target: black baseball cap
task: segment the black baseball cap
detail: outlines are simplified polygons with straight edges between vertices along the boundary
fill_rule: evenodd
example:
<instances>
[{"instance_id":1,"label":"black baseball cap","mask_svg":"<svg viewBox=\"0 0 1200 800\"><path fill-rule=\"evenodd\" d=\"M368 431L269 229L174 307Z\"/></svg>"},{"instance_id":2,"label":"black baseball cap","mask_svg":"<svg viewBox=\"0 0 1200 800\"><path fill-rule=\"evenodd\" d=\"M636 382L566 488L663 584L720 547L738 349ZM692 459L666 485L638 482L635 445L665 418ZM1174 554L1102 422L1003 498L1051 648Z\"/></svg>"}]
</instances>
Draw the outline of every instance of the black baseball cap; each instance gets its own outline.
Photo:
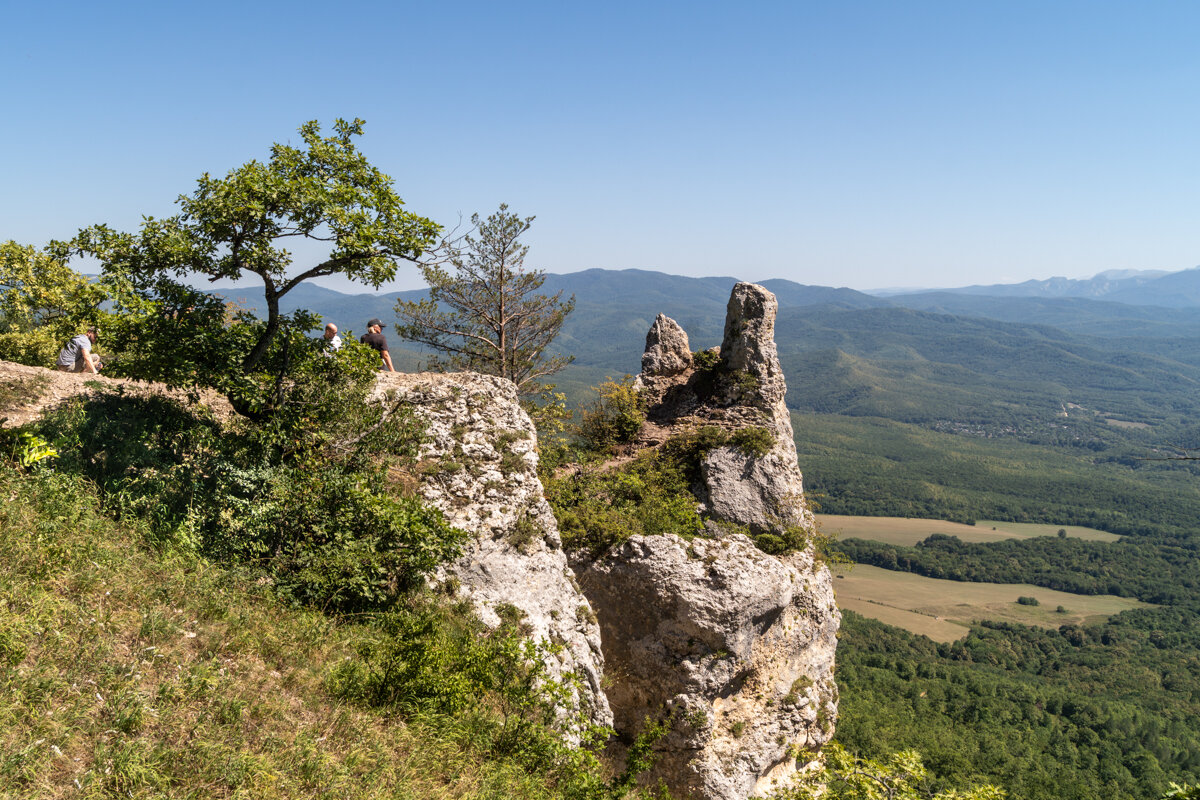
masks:
<instances>
[{"instance_id":1,"label":"black baseball cap","mask_svg":"<svg viewBox=\"0 0 1200 800\"><path fill-rule=\"evenodd\" d=\"M377 318L371 318L367 323L368 328L378 325L378 326L382 327L382 322Z\"/></svg>"}]
</instances>

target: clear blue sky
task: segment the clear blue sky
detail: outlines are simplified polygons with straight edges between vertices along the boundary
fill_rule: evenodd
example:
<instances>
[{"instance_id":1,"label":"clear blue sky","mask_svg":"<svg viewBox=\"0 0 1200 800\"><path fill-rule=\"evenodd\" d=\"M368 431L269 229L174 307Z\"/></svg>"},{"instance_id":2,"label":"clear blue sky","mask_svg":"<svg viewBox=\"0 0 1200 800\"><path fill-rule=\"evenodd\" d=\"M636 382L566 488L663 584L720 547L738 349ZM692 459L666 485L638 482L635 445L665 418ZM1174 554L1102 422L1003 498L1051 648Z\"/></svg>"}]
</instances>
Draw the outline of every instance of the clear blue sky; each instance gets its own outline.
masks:
<instances>
[{"instance_id":1,"label":"clear blue sky","mask_svg":"<svg viewBox=\"0 0 1200 800\"><path fill-rule=\"evenodd\" d=\"M1022 2L1018 0L711 3L340 2L44 2L2 4L0 61L0 238L38 244L98 221L131 230L143 214L164 215L203 171L221 174L290 138L304 120L362 117L368 122L360 147L391 176L412 210L448 224L503 203L537 219L528 237L531 264L553 272L634 267L691 275L723 275L859 288L960 285L1091 274L1108 269L1186 269L1200 261L1200 4L1181 2ZM412 269L404 268L396 289L420 285Z\"/></svg>"}]
</instances>

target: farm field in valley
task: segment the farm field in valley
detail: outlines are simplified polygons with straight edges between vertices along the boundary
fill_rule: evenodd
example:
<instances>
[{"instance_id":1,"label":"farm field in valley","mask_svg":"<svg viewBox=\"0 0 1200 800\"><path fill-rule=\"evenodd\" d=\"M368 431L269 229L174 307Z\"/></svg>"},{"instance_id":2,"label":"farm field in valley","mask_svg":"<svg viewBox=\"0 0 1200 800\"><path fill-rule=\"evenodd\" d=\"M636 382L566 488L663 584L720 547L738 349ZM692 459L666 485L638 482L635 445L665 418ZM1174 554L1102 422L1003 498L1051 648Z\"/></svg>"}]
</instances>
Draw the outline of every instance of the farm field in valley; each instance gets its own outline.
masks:
<instances>
[{"instance_id":1,"label":"farm field in valley","mask_svg":"<svg viewBox=\"0 0 1200 800\"><path fill-rule=\"evenodd\" d=\"M1026 523L980 520L974 525L932 519L816 514L816 518L825 534L834 534L839 539L857 538L903 546L912 546L934 534L954 535L965 542L991 542L1003 539L1017 539L1056 535L1059 529L1066 530L1067 536L1093 541L1117 541L1119 535L1080 526Z\"/></svg>"},{"instance_id":2,"label":"farm field in valley","mask_svg":"<svg viewBox=\"0 0 1200 800\"><path fill-rule=\"evenodd\" d=\"M835 593L840 607L942 642L954 641L965 636L971 622L984 619L1051 628L1067 624L1096 623L1122 611L1150 606L1134 599L1105 595L1078 595L1025 584L1002 584L943 580L859 564L833 567ZM1040 605L1017 604L1017 597L1035 597Z\"/></svg>"}]
</instances>

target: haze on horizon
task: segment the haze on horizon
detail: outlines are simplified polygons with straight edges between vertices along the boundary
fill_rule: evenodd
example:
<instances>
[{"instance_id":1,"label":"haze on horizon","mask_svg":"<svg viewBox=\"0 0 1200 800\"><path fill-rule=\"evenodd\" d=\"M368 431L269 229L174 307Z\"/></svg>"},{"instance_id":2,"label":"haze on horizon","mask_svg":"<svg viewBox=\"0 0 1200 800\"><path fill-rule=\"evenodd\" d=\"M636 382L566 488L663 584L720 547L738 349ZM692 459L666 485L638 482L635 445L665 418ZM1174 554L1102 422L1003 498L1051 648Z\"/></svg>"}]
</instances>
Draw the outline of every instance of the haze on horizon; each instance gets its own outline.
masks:
<instances>
[{"instance_id":1,"label":"haze on horizon","mask_svg":"<svg viewBox=\"0 0 1200 800\"><path fill-rule=\"evenodd\" d=\"M130 231L144 215L167 216L203 171L221 174L287 140L305 120L361 117L368 122L359 147L394 180L410 209L450 226L502 203L537 219L529 235L530 264L551 272L638 268L692 276L727 275L861 289L958 287L1056 277L1086 278L1107 270L1183 270L1200 263L1197 105L1190 99L1200 81L1200 57L1193 45L1200 6L1157 1L1128 5L1063 2L760 3L738 8L724 3L490 4L260 2L247 6L222 0L202 5L58 2L9 6L1 15L9 44L0 54L9 123L0 128L0 239L40 244L100 221ZM419 287L416 271L403 269L392 290ZM342 291L366 290L345 282L328 284Z\"/></svg>"}]
</instances>

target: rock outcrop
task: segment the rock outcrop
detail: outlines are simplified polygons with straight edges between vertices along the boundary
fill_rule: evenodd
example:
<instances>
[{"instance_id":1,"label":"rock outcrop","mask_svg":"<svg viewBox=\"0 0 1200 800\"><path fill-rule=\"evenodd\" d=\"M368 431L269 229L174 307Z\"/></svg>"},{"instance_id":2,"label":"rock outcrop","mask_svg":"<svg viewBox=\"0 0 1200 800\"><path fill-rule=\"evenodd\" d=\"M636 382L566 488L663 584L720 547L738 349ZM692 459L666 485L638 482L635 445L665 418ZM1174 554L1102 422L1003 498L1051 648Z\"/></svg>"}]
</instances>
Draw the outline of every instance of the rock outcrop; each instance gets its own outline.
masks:
<instances>
[{"instance_id":1,"label":"rock outcrop","mask_svg":"<svg viewBox=\"0 0 1200 800\"><path fill-rule=\"evenodd\" d=\"M691 367L693 362L686 332L672 319L659 313L647 336L645 350L641 361L643 374L670 376L678 375Z\"/></svg>"},{"instance_id":2,"label":"rock outcrop","mask_svg":"<svg viewBox=\"0 0 1200 800\"><path fill-rule=\"evenodd\" d=\"M659 744L660 758L649 778L663 778L676 794L701 798L745 798L793 772L797 756L824 743L831 736L836 712L836 689L832 680L834 640L839 620L827 571L813 569L811 554L801 554L788 563L761 552L745 535L688 541L671 535L631 538L586 573L581 583L599 614L608 664L620 677L607 692L618 731L637 732L645 719L669 719L669 732Z\"/></svg>"},{"instance_id":3,"label":"rock outcrop","mask_svg":"<svg viewBox=\"0 0 1200 800\"><path fill-rule=\"evenodd\" d=\"M704 453L694 491L714 538L634 537L589 566L579 579L598 614L607 668L617 677L608 693L617 729L629 741L646 719L670 721L667 735L656 745L660 760L646 778L652 784L661 779L675 792L698 798L741 800L794 773L797 761L831 739L838 702L832 667L840 616L835 604L828 569L815 561L812 546L782 559L763 553L745 533L795 541L799 529L812 528L784 397L786 387L774 344L775 297L768 291L752 284L738 284L731 294L722 347L684 360L687 336L674 321L660 315L650 332L638 385L649 405L641 446L654 447L670 437L711 426L726 434L729 443ZM753 433L757 448L737 444L738 434Z\"/></svg>"},{"instance_id":4,"label":"rock outcrop","mask_svg":"<svg viewBox=\"0 0 1200 800\"><path fill-rule=\"evenodd\" d=\"M798 466L790 416L785 403L786 385L774 341L774 325L778 304L772 292L754 284L740 283L733 288L728 306L722 346L708 353L708 366L698 366L678 372L645 371L637 378L649 404L648 418L653 437L644 443L652 446L673 433L710 425L729 431L759 428L769 432L772 444L768 453L759 456L730 445L708 451L701 466L704 483L696 488L709 516L760 532L797 525L810 526L813 520L803 501L803 482ZM673 320L660 316L647 339L648 350L656 329L677 330L685 343L686 337Z\"/></svg>"},{"instance_id":5,"label":"rock outcrop","mask_svg":"<svg viewBox=\"0 0 1200 800\"><path fill-rule=\"evenodd\" d=\"M384 373L375 390L376 400L391 397L409 404L426 425L426 438L421 448L418 493L444 513L450 523L474 535L460 558L443 569L439 579L456 586L460 596L471 600L485 623L497 626L508 606L520 610L522 627L534 641L556 646L544 656L550 674L557 678L572 675L578 678L575 700L597 724L610 724L612 717L601 683L603 667L599 630L589 601L579 590L562 549L555 520L536 473L537 460L535 428L519 404L513 384L505 379L471 373L433 374Z\"/></svg>"}]
</instances>

